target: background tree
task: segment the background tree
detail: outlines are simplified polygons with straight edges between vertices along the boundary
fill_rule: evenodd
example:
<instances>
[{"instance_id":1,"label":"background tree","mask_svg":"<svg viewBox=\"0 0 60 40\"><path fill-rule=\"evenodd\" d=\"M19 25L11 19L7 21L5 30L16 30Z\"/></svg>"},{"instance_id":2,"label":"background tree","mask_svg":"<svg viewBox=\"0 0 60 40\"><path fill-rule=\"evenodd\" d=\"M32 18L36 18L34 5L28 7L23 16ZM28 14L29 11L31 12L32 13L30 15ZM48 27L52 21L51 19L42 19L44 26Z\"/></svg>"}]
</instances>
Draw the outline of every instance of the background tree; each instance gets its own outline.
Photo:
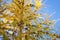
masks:
<instances>
[{"instance_id":1,"label":"background tree","mask_svg":"<svg viewBox=\"0 0 60 40\"><path fill-rule=\"evenodd\" d=\"M12 0L12 1L11 5L7 6L9 4L5 4L5 3L1 5L0 6L0 31L2 32L0 32L3 36L3 40L9 40L11 38L13 40L37 40L42 39L42 40L46 39L47 40L51 40L49 38L45 38L44 39L45 34L46 36L51 38L52 40L56 40L57 37L60 37L58 35L50 32L51 29L54 29L49 27L53 27L52 26L54 22L53 20L49 20L49 18L50 16L46 14L46 15L38 13L36 13L38 9L40 9L42 6L42 0L28 0L30 1L26 0ZM44 18L45 15L45 20ZM8 1L9 0L7 0L7 1ZM2 2L2 1L1 0L1 2ZM2 7L2 5L3 5L3 6ZM2 8L2 9L1 10L1 8Z\"/></svg>"}]
</instances>

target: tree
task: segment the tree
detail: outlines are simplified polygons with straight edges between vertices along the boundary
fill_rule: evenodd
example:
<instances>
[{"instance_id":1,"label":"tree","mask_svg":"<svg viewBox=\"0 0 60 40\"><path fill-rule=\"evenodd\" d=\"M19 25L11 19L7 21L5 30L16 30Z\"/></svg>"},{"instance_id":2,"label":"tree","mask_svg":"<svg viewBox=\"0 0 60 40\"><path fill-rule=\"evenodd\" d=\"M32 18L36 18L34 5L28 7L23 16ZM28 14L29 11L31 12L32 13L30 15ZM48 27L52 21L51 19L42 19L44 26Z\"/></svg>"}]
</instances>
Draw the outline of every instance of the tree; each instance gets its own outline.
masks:
<instances>
[{"instance_id":1,"label":"tree","mask_svg":"<svg viewBox=\"0 0 60 40\"><path fill-rule=\"evenodd\" d=\"M0 9L0 18L1 20L0 20L0 29L2 30L1 33L2 35L4 34L4 36L6 36L6 37L4 37L5 38L4 40L9 40L9 37L7 36L7 34L10 35L10 37L12 37L13 40L39 40L41 38L42 40L44 40L44 37L43 37L44 35L49 35L47 37L51 37L52 38L52 40L56 40L57 37L57 34L53 34L50 32L51 29L49 27L51 27L53 24L55 22L53 20L49 20L49 15L46 15L46 18L44 20L42 16L45 16L43 14L41 14L40 13L38 14L38 13L36 13L38 9L42 7L42 3L41 0L30 0L28 1L28 0L12 0L12 2L11 5L8 6L3 4L4 6L0 8L5 8L2 10ZM46 40L49 40L49 38L47 38ZM34 3L31 2L34 2ZM32 9L32 8L34 8ZM35 3L35 4L34 4ZM3 34L2 33L3 33ZM59 37L59 36L58 36ZM7 38L7 39L6 38Z\"/></svg>"}]
</instances>

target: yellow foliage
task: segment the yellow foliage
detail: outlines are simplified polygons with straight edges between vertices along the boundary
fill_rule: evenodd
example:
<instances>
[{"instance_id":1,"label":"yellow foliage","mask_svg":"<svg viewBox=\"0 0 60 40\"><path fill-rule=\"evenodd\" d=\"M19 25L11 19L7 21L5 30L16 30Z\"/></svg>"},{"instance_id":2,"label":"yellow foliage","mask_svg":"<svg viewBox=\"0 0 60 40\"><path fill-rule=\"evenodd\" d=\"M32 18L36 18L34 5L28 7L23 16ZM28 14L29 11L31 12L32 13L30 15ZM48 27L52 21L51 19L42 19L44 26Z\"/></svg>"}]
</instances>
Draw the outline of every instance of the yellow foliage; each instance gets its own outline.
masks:
<instances>
[{"instance_id":1,"label":"yellow foliage","mask_svg":"<svg viewBox=\"0 0 60 40\"><path fill-rule=\"evenodd\" d=\"M13 32L10 33L15 37L16 36L17 38L13 38L13 40L22 40L22 38L24 38L24 40L37 40L37 38L39 38L40 36L43 36L43 34L45 34L47 32L47 35L49 33L50 30L49 30L49 28L43 28L44 26L48 26L48 27L51 26L51 24L53 23L52 21L49 20L49 17L47 16L47 18L46 19L41 18L43 15L37 14L36 11L40 8L41 8L42 5L42 1L41 0L34 0L34 2L35 4L32 4L32 2L33 0L12 0L12 4L9 7L6 7L6 9L5 12L2 12L3 13L2 15L3 15L3 17L4 18L3 21L4 22L3 25L0 24L0 25L2 27L2 26L6 28L8 28L18 32L18 35L17 36L12 34ZM49 36L52 36L54 38L56 37L53 34L49 34ZM9 16L10 14L13 13L13 15L12 16ZM34 10L31 10L32 7L34 8ZM9 13L9 15L8 14L6 15L6 14L4 14L4 13ZM6 26L7 24L10 24L9 26ZM23 33L22 31L24 30L24 31L27 31ZM36 36L37 38L33 37ZM1 15L0 17L2 17ZM38 19L40 20L38 21ZM26 36L28 37L26 38ZM29 38L29 39L26 39ZM7 12L6 11L7 10ZM41 20L42 19L42 21ZM7 22L9 22L7 23ZM50 25L48 26L48 25ZM43 30L45 30L43 31ZM45 32L45 31L47 31ZM40 19L41 18L41 19ZM40 21L40 22L39 21ZM25 33L25 34L24 34ZM27 35L28 35L28 36ZM42 38L42 37L41 37Z\"/></svg>"},{"instance_id":2,"label":"yellow foliage","mask_svg":"<svg viewBox=\"0 0 60 40\"><path fill-rule=\"evenodd\" d=\"M7 23L8 19L7 21L7 18L5 18L3 19L4 23Z\"/></svg>"},{"instance_id":3,"label":"yellow foliage","mask_svg":"<svg viewBox=\"0 0 60 40\"><path fill-rule=\"evenodd\" d=\"M35 2L35 6L36 6L34 10L36 11L37 10L41 7L42 3L41 5L41 0L34 0Z\"/></svg>"}]
</instances>

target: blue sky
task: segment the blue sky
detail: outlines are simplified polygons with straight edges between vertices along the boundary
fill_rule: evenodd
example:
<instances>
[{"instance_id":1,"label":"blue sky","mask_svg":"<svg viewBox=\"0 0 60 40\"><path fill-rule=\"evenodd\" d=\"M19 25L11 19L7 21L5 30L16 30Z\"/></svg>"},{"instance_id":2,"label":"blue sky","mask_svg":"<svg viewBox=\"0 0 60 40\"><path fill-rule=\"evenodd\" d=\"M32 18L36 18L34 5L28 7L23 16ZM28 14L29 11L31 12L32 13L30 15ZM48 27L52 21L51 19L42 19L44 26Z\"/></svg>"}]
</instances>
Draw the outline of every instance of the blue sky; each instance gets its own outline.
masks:
<instances>
[{"instance_id":1,"label":"blue sky","mask_svg":"<svg viewBox=\"0 0 60 40\"><path fill-rule=\"evenodd\" d=\"M46 7L45 9L44 7L44 12L47 12L49 15L55 13L51 18L51 19L56 20L60 18L60 0L45 0L45 3L43 2ZM58 21L55 26L55 28L57 31L57 33L60 29L60 21ZM60 32L59 33L60 35Z\"/></svg>"},{"instance_id":2,"label":"blue sky","mask_svg":"<svg viewBox=\"0 0 60 40\"><path fill-rule=\"evenodd\" d=\"M43 3L45 7L43 9L42 7L42 12L47 13L50 15L54 13L55 13L51 18L51 19L56 20L60 18L60 0L43 0ZM58 21L55 26L56 31L57 30L60 30L60 21ZM9 4L11 1L12 0L8 0ZM7 0L2 0L5 1ZM39 10L38 12L40 12Z\"/></svg>"},{"instance_id":3,"label":"blue sky","mask_svg":"<svg viewBox=\"0 0 60 40\"><path fill-rule=\"evenodd\" d=\"M44 12L43 13L43 14L46 13L50 15L53 14L53 15L50 19L54 20L58 20L55 25L55 30L59 31L60 30L60 20L57 19L60 19L60 0L43 0L43 2L42 2L44 6L45 7L42 7L41 11L39 8L38 13ZM60 32L59 32L59 33L60 33Z\"/></svg>"},{"instance_id":4,"label":"blue sky","mask_svg":"<svg viewBox=\"0 0 60 40\"><path fill-rule=\"evenodd\" d=\"M50 11L55 11L56 12L54 16L54 19L60 18L60 0L48 0L46 3L46 4L50 13ZM49 6L51 7L48 7Z\"/></svg>"}]
</instances>

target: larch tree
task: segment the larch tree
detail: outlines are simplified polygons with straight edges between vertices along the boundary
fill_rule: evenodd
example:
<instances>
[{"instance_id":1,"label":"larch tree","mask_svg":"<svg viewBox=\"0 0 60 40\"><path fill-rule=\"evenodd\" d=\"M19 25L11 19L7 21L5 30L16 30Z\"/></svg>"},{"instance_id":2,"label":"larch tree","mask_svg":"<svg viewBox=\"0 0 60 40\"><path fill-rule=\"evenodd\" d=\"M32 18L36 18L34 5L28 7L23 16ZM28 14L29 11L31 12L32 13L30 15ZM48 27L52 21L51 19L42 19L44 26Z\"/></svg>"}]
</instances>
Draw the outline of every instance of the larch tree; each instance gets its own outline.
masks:
<instances>
[{"instance_id":1,"label":"larch tree","mask_svg":"<svg viewBox=\"0 0 60 40\"><path fill-rule=\"evenodd\" d=\"M42 0L12 0L12 3L8 4L8 2L6 4L6 2L2 4L2 2L4 1L0 0L0 35L3 35L3 40L10 40L8 39L13 40L44 40L44 39L48 40L53 39L51 40L56 40L57 37L60 38L57 34L53 33L52 33L49 31L54 28L49 28L52 27L52 26L54 22L53 20L49 20L50 16L46 14L46 15L38 13L37 14L37 10L39 10L42 6ZM46 36L51 38L50 39L48 38L44 38L44 35L48 35ZM45 20L44 17L43 16L45 16ZM7 0L7 1L8 1L8 0Z\"/></svg>"}]
</instances>

